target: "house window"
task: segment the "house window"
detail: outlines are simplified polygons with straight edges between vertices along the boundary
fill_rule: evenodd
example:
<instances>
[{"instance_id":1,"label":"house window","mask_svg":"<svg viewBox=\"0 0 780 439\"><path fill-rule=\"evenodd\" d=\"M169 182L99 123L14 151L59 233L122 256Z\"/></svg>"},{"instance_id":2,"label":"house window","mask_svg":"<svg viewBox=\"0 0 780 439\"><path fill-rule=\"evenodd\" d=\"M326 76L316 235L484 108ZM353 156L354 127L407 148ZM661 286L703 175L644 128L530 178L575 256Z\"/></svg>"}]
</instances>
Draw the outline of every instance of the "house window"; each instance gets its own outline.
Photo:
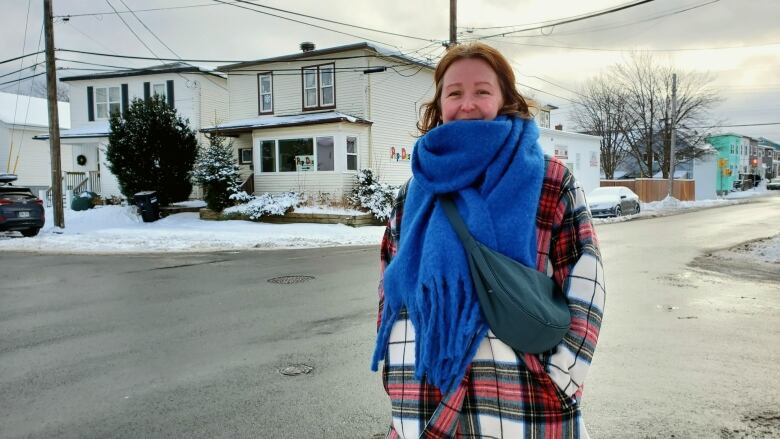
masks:
<instances>
[{"instance_id":1,"label":"house window","mask_svg":"<svg viewBox=\"0 0 780 439\"><path fill-rule=\"evenodd\" d=\"M166 96L167 87L165 83L157 83L152 85L152 95L156 95L162 97L160 98L165 98Z\"/></svg>"},{"instance_id":2,"label":"house window","mask_svg":"<svg viewBox=\"0 0 780 439\"><path fill-rule=\"evenodd\" d=\"M258 75L259 105L259 114L269 114L273 113L273 98L272 94L273 90L272 81L272 73L263 73Z\"/></svg>"},{"instance_id":3,"label":"house window","mask_svg":"<svg viewBox=\"0 0 780 439\"><path fill-rule=\"evenodd\" d=\"M347 170L353 171L352 170L356 171L358 162L357 157L357 137L347 137L346 144Z\"/></svg>"},{"instance_id":4,"label":"house window","mask_svg":"<svg viewBox=\"0 0 780 439\"><path fill-rule=\"evenodd\" d=\"M279 155L279 172L295 172L297 169L296 164L298 159L300 158L305 160L305 156L309 156L312 157L314 153L314 143L312 138L303 138L299 139L287 139L278 141Z\"/></svg>"},{"instance_id":5,"label":"house window","mask_svg":"<svg viewBox=\"0 0 780 439\"><path fill-rule=\"evenodd\" d=\"M334 171L334 137L317 137L316 140L317 149L316 154L316 163L318 171Z\"/></svg>"},{"instance_id":6,"label":"house window","mask_svg":"<svg viewBox=\"0 0 780 439\"><path fill-rule=\"evenodd\" d=\"M276 172L276 154L275 141L271 140L261 141L261 172L265 173L270 172Z\"/></svg>"},{"instance_id":7,"label":"house window","mask_svg":"<svg viewBox=\"0 0 780 439\"><path fill-rule=\"evenodd\" d=\"M335 98L334 93L334 70L332 65L330 66L325 66L320 68L320 73L319 77L320 81L320 106L324 107L329 106L333 106Z\"/></svg>"},{"instance_id":8,"label":"house window","mask_svg":"<svg viewBox=\"0 0 780 439\"><path fill-rule=\"evenodd\" d=\"M241 148L238 150L239 156L239 164L252 164L252 149L250 148Z\"/></svg>"},{"instance_id":9,"label":"house window","mask_svg":"<svg viewBox=\"0 0 780 439\"><path fill-rule=\"evenodd\" d=\"M99 88L95 88L95 102L96 114L98 119L108 119L111 114L121 112L121 92L120 87L101 87Z\"/></svg>"},{"instance_id":10,"label":"house window","mask_svg":"<svg viewBox=\"0 0 780 439\"><path fill-rule=\"evenodd\" d=\"M304 105L305 108L317 108L317 69L308 68L303 70L303 83Z\"/></svg>"},{"instance_id":11,"label":"house window","mask_svg":"<svg viewBox=\"0 0 780 439\"><path fill-rule=\"evenodd\" d=\"M335 68L333 64L326 64L328 65L312 66L302 68L302 77L303 105L304 109L312 109L329 108L335 106Z\"/></svg>"}]
</instances>

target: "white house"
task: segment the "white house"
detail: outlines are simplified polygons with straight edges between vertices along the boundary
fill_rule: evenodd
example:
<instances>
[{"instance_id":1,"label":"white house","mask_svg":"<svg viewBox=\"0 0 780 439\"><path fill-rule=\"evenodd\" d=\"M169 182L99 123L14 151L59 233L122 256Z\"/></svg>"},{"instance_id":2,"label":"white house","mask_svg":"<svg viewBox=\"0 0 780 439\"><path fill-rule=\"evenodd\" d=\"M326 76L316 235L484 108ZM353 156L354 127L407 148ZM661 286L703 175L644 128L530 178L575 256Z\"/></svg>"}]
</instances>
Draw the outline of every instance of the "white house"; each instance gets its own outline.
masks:
<instances>
[{"instance_id":1,"label":"white house","mask_svg":"<svg viewBox=\"0 0 780 439\"><path fill-rule=\"evenodd\" d=\"M218 69L227 73L229 94L229 121L201 130L232 137L244 177L253 179L255 192L273 192L294 191L340 197L352 189L358 169L371 168L387 183L400 185L411 176L410 160L417 133L416 125L421 104L433 96L433 67L426 62L367 43L360 43L318 50L310 43L303 43L299 53L223 66Z\"/></svg>"},{"instance_id":2,"label":"white house","mask_svg":"<svg viewBox=\"0 0 780 439\"><path fill-rule=\"evenodd\" d=\"M225 120L227 116L227 81L223 74L184 63L172 63L147 68L65 77L61 81L70 83L71 129L60 132L63 146L63 169L66 184L64 189L71 189L81 184L81 188L90 189L104 196L121 196L116 178L110 173L105 158L105 148L108 142L109 128L109 114L126 111L133 99L146 99L154 95L161 95L176 109L178 114L189 121L190 127L197 132L202 128ZM199 139L203 144L207 140L199 133Z\"/></svg>"},{"instance_id":3,"label":"white house","mask_svg":"<svg viewBox=\"0 0 780 439\"><path fill-rule=\"evenodd\" d=\"M569 169L583 188L586 195L600 186L600 137L540 127L540 133L539 142L545 154L556 157L566 164Z\"/></svg>"},{"instance_id":4,"label":"white house","mask_svg":"<svg viewBox=\"0 0 780 439\"><path fill-rule=\"evenodd\" d=\"M48 188L51 184L51 173L50 146L48 141L32 139L35 136L48 134L48 107L45 99L0 92L0 173L10 173L18 175L17 185L29 187L35 190ZM58 109L60 129L68 129L70 125L69 103L65 102L58 102Z\"/></svg>"}]
</instances>

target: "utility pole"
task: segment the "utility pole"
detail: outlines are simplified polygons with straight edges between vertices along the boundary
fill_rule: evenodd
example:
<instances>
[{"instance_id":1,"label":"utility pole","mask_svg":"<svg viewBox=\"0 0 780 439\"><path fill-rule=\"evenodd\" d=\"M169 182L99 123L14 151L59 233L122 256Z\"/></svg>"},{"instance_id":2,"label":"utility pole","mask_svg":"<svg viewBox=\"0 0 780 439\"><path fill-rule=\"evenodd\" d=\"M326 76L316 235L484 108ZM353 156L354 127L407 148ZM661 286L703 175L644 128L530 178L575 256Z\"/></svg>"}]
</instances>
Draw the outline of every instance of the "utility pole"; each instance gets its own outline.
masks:
<instances>
[{"instance_id":1,"label":"utility pole","mask_svg":"<svg viewBox=\"0 0 780 439\"><path fill-rule=\"evenodd\" d=\"M56 72L54 47L52 0L44 0L44 16L45 50L47 93L50 150L51 162L52 204L54 211L54 223L56 227L64 228L63 196L62 191L62 179L58 109L56 82Z\"/></svg>"},{"instance_id":2,"label":"utility pole","mask_svg":"<svg viewBox=\"0 0 780 439\"><path fill-rule=\"evenodd\" d=\"M457 44L457 0L450 0L450 33L449 31L450 37L448 47L451 47Z\"/></svg>"},{"instance_id":3,"label":"utility pole","mask_svg":"<svg viewBox=\"0 0 780 439\"><path fill-rule=\"evenodd\" d=\"M668 195L673 198L673 187L675 163L676 126L677 100L676 94L677 90L676 73L672 73L672 97L671 120L670 147L669 168L669 180Z\"/></svg>"}]
</instances>

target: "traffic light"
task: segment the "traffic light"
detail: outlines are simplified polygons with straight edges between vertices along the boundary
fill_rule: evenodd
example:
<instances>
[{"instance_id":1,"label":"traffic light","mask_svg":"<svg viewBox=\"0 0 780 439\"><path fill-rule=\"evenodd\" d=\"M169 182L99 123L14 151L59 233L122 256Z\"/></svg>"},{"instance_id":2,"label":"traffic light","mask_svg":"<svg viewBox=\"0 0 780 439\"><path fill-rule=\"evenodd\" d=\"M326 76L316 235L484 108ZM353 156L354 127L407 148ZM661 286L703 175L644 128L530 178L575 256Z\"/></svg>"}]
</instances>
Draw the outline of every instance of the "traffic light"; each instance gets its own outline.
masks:
<instances>
[{"instance_id":1,"label":"traffic light","mask_svg":"<svg viewBox=\"0 0 780 439\"><path fill-rule=\"evenodd\" d=\"M756 167L758 166L758 158L756 157L752 157L751 160L751 166L755 168Z\"/></svg>"}]
</instances>

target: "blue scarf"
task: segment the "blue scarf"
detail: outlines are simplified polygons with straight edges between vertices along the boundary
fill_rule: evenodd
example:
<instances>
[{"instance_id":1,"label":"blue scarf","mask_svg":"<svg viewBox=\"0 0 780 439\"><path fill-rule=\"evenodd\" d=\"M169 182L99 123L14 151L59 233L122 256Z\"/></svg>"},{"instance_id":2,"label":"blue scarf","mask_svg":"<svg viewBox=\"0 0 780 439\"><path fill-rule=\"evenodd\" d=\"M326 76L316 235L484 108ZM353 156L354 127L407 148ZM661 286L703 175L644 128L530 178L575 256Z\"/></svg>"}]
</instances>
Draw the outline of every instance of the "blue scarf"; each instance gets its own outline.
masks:
<instances>
[{"instance_id":1,"label":"blue scarf","mask_svg":"<svg viewBox=\"0 0 780 439\"><path fill-rule=\"evenodd\" d=\"M500 116L491 121L453 121L434 128L419 139L414 148L412 162L413 179L409 185L401 221L401 233L398 252L384 271L384 309L372 363L372 370L376 371L380 360L385 356L390 331L402 308L406 309L415 329L416 379L425 378L445 393L454 389L462 378L488 328L480 309L474 289L464 248L443 210L436 200L436 195L451 193L461 215L476 240L530 267L536 267L536 215L544 172L544 155L538 143L539 131L534 121L510 116Z\"/></svg>"}]
</instances>

